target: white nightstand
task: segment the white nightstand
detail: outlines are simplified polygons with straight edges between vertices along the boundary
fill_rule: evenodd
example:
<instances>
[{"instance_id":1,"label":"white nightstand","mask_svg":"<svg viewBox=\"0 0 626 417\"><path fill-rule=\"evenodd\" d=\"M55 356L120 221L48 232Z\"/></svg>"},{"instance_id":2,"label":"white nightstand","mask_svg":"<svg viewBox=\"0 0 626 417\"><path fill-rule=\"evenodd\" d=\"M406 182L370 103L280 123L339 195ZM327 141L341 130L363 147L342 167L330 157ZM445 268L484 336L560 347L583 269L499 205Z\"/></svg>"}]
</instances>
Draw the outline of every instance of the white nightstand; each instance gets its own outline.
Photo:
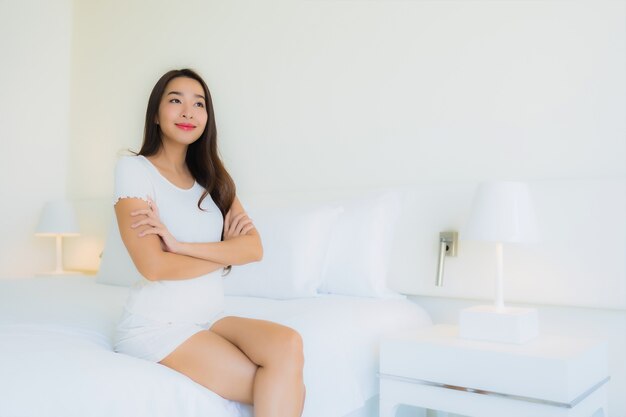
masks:
<instances>
[{"instance_id":1,"label":"white nightstand","mask_svg":"<svg viewBox=\"0 0 626 417\"><path fill-rule=\"evenodd\" d=\"M474 417L607 417L606 390L608 380L606 343L598 340L557 337L541 337L521 345L505 344L459 339L457 326L438 325L430 327L419 333L400 338L382 340L380 352L380 417L393 417L398 405L403 404Z\"/></svg>"}]
</instances>

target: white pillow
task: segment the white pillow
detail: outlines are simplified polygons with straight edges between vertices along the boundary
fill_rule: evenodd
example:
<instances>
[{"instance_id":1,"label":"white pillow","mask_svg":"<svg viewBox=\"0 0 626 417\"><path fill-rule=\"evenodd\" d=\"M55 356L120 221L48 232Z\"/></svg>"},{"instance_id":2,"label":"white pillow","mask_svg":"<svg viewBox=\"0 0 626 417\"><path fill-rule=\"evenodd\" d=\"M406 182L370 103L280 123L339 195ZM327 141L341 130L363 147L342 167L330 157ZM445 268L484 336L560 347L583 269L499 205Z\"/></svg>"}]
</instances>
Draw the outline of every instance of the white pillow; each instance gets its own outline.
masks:
<instances>
[{"instance_id":1,"label":"white pillow","mask_svg":"<svg viewBox=\"0 0 626 417\"><path fill-rule=\"evenodd\" d=\"M143 278L136 268L121 238L118 227L116 216L114 215L106 240L99 269L96 278L97 283L122 286L131 286Z\"/></svg>"},{"instance_id":2,"label":"white pillow","mask_svg":"<svg viewBox=\"0 0 626 417\"><path fill-rule=\"evenodd\" d=\"M391 191L345 201L342 205L344 210L337 221L332 233L323 273L323 279L319 291L323 293L373 297L402 297L397 293L388 289L387 285L391 248L401 207L401 199L399 193Z\"/></svg>"},{"instance_id":3,"label":"white pillow","mask_svg":"<svg viewBox=\"0 0 626 417\"><path fill-rule=\"evenodd\" d=\"M315 297L322 278L322 271L332 228L342 209L335 206L319 206L304 208L279 208L249 209L248 213L260 234L263 246L264 254L262 261L239 266L233 266L231 272L225 277L224 288L226 295L252 296L280 299Z\"/></svg>"}]
</instances>

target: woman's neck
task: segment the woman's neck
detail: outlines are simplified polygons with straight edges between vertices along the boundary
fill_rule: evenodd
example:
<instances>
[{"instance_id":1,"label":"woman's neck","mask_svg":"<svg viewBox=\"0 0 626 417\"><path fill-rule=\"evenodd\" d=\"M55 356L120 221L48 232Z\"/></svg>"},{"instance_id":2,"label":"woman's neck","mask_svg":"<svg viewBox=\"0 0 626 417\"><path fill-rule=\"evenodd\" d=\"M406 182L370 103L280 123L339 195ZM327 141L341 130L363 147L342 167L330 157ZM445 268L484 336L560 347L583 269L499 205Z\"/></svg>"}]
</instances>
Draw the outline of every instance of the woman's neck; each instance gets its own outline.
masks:
<instances>
[{"instance_id":1,"label":"woman's neck","mask_svg":"<svg viewBox=\"0 0 626 417\"><path fill-rule=\"evenodd\" d=\"M150 159L155 162L156 162L163 167L178 173L183 173L187 172L187 168L185 158L186 158L187 146L173 146L163 143L163 145L159 151Z\"/></svg>"}]
</instances>

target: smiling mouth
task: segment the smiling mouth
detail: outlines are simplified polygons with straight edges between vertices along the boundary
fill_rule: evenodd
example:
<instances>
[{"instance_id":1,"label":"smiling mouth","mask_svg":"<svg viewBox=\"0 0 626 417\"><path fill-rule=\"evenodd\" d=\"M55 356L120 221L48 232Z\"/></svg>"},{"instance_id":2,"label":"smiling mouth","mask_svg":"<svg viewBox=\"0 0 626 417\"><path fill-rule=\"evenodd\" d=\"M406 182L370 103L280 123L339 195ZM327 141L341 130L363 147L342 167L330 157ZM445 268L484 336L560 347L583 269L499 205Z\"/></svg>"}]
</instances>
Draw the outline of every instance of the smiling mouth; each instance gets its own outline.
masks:
<instances>
[{"instance_id":1,"label":"smiling mouth","mask_svg":"<svg viewBox=\"0 0 626 417\"><path fill-rule=\"evenodd\" d=\"M195 129L196 126L191 124L188 124L182 123L180 124L175 124L177 127L183 130L187 131Z\"/></svg>"}]
</instances>

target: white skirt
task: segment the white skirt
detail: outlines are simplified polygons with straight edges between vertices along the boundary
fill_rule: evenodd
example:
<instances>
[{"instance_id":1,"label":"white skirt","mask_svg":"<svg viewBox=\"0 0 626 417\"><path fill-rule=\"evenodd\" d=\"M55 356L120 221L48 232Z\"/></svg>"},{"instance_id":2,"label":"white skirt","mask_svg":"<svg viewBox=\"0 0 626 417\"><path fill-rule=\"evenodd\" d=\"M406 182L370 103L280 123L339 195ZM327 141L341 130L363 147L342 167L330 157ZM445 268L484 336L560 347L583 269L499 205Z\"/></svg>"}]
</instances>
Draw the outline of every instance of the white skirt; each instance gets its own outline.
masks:
<instances>
[{"instance_id":1,"label":"white skirt","mask_svg":"<svg viewBox=\"0 0 626 417\"><path fill-rule=\"evenodd\" d=\"M169 281L155 281L141 280L131 290L123 314L116 329L114 351L152 361L159 362L171 353L187 339L198 332L209 329L214 323L223 317L224 304L223 279L220 272L215 272L193 279Z\"/></svg>"},{"instance_id":2,"label":"white skirt","mask_svg":"<svg viewBox=\"0 0 626 417\"><path fill-rule=\"evenodd\" d=\"M165 323L152 320L124 309L123 316L116 329L114 351L154 362L159 362L165 358L179 346L196 333L209 329L215 322L224 317L223 311L217 312L211 321L202 324L190 323Z\"/></svg>"}]
</instances>

